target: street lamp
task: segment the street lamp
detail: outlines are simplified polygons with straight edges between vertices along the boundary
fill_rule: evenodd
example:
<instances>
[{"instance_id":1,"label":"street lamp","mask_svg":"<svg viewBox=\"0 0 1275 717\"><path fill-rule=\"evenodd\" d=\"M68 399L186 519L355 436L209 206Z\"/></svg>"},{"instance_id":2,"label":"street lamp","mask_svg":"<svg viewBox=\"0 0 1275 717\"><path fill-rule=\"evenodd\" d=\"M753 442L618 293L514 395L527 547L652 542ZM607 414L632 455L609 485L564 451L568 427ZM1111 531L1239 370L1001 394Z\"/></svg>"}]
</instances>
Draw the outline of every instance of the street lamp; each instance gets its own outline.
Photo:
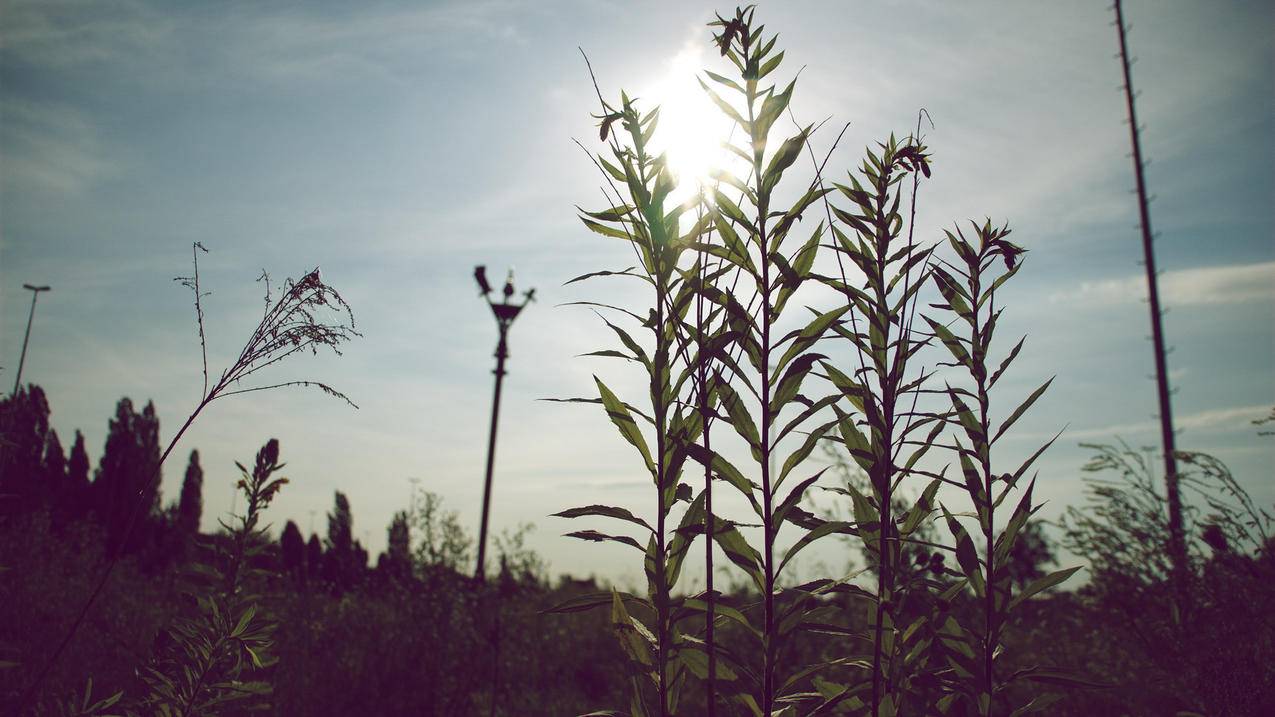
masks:
<instances>
[{"instance_id":1,"label":"street lamp","mask_svg":"<svg viewBox=\"0 0 1275 717\"><path fill-rule=\"evenodd\" d=\"M48 286L34 286L30 284L24 284L23 288L33 292L32 302L23 344L20 360L15 379L13 394L16 395L20 386L20 381L31 330L36 302L40 292L49 291L52 289Z\"/></svg>"},{"instance_id":2,"label":"street lamp","mask_svg":"<svg viewBox=\"0 0 1275 717\"><path fill-rule=\"evenodd\" d=\"M486 277L485 265L475 267L474 276L483 296L487 301L498 324L499 339L495 353L497 364L494 371L495 385L489 439L477 558L476 579L480 582L485 581L485 552L499 411L505 361L508 356L507 341L508 330L514 320L528 303L534 300L535 288L525 291L522 304L510 303L515 291L513 284L513 272L511 268L502 291L503 299L500 303L493 301L491 295L493 290Z\"/></svg>"}]
</instances>

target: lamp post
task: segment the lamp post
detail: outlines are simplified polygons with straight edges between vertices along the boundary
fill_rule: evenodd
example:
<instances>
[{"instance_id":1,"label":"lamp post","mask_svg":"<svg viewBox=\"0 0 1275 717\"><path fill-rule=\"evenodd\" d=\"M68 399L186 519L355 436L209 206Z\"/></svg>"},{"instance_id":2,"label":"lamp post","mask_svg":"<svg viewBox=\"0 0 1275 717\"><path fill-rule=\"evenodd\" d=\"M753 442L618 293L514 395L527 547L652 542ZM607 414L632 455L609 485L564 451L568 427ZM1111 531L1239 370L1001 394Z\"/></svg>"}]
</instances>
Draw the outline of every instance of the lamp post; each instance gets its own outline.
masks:
<instances>
[{"instance_id":1,"label":"lamp post","mask_svg":"<svg viewBox=\"0 0 1275 717\"><path fill-rule=\"evenodd\" d=\"M491 299L492 288L486 277L485 266L480 265L475 268L474 275L483 296L487 301L497 322L499 333L499 338L495 354L497 362L494 372L495 384L489 437L475 579L480 582L485 581L485 553L496 441L501 391L503 382L505 360L508 356L507 335L512 322L529 302L534 300L535 288L525 291L522 304L510 303L515 292L512 268L502 289L503 299L499 304Z\"/></svg>"},{"instance_id":2,"label":"lamp post","mask_svg":"<svg viewBox=\"0 0 1275 717\"><path fill-rule=\"evenodd\" d=\"M20 385L20 381L31 330L36 302L40 292L52 290L49 286L34 286L30 284L24 284L22 288L33 291L32 302L25 334L19 365L15 377L15 382L13 392L14 396L18 392Z\"/></svg>"}]
</instances>

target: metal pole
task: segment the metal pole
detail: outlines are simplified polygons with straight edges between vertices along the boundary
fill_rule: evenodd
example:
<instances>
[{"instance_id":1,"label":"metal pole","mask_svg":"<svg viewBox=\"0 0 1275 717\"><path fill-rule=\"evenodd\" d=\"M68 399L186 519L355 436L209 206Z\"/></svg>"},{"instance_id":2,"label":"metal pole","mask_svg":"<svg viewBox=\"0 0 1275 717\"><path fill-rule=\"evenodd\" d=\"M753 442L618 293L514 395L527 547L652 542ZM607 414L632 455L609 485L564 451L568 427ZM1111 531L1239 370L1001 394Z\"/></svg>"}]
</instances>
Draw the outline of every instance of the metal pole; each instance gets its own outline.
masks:
<instances>
[{"instance_id":1,"label":"metal pole","mask_svg":"<svg viewBox=\"0 0 1275 717\"><path fill-rule=\"evenodd\" d=\"M1163 452L1169 525L1169 551L1175 579L1180 591L1184 586L1186 563L1186 550L1176 457L1175 440L1172 418L1161 310L1158 293L1157 277L1139 131L1135 110L1125 26L1122 13L1121 0L1114 1L1130 129L1141 229L1152 329Z\"/></svg>"},{"instance_id":2,"label":"metal pole","mask_svg":"<svg viewBox=\"0 0 1275 717\"><path fill-rule=\"evenodd\" d=\"M39 292L51 290L49 286L33 286L29 284L24 284L24 288L29 290L33 293L31 306L22 349L19 365L15 377L15 382L12 394L16 395L19 389L21 376L25 360L25 355L27 350L36 303Z\"/></svg>"},{"instance_id":3,"label":"metal pole","mask_svg":"<svg viewBox=\"0 0 1275 717\"><path fill-rule=\"evenodd\" d=\"M482 508L477 559L476 578L480 583L485 580L485 551L491 494L501 392L505 373L504 366L508 354L506 338L509 324L500 321L500 337L496 351L497 365L494 371L495 383L486 467L484 493Z\"/></svg>"}]
</instances>

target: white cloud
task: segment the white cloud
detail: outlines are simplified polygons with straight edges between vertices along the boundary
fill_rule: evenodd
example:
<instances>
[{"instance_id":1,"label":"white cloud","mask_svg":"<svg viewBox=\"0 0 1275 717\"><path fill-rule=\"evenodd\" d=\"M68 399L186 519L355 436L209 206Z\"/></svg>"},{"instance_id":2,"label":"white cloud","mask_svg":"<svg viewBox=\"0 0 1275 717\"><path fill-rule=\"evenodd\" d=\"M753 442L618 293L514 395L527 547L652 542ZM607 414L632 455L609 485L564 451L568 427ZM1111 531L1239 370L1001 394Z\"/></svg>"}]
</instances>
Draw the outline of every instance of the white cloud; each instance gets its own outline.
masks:
<instances>
[{"instance_id":1,"label":"white cloud","mask_svg":"<svg viewBox=\"0 0 1275 717\"><path fill-rule=\"evenodd\" d=\"M5 185L16 187L33 184L60 191L76 191L112 170L112 164L106 157L95 126L85 119L82 114L71 108L7 98L0 116L0 153L4 163L3 180Z\"/></svg>"},{"instance_id":2,"label":"white cloud","mask_svg":"<svg viewBox=\"0 0 1275 717\"><path fill-rule=\"evenodd\" d=\"M1159 285L1163 304L1173 306L1215 305L1275 300L1275 261L1254 264L1196 268L1166 272L1161 275ZM1102 306L1131 303L1144 300L1147 294L1145 277L1141 274L1117 279L1081 283L1076 289L1054 293L1049 298L1050 302L1084 306Z\"/></svg>"},{"instance_id":3,"label":"white cloud","mask_svg":"<svg viewBox=\"0 0 1275 717\"><path fill-rule=\"evenodd\" d=\"M1217 433L1226 431L1255 429L1251 422L1269 414L1270 403L1208 410L1173 417L1175 430L1196 433ZM1066 429L1062 437L1068 441L1109 440L1117 437L1126 438L1157 435L1161 425L1157 419L1077 430ZM1016 438L1036 440L1052 437L1042 434L1022 434Z\"/></svg>"}]
</instances>

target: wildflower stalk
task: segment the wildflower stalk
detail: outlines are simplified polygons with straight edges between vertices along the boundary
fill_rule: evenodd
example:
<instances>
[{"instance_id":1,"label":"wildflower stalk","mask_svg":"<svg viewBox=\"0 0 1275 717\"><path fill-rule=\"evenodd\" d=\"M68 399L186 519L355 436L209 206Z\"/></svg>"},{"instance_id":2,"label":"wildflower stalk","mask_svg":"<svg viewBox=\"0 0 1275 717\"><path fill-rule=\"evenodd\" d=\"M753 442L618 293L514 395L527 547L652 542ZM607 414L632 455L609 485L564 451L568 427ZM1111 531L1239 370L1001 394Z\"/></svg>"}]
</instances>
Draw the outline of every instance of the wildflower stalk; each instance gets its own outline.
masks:
<instances>
[{"instance_id":1,"label":"wildflower stalk","mask_svg":"<svg viewBox=\"0 0 1275 717\"><path fill-rule=\"evenodd\" d=\"M988 221L982 225L972 224L972 238L967 238L961 229L945 234L958 260L935 267L932 278L944 301L936 307L952 312L955 323L968 331L952 331L942 322L926 317L934 336L944 344L954 361L949 365L966 370L972 390L948 385L945 390L952 407L948 420L958 430L952 448L959 460L965 491L973 505L983 543L983 556L979 558L970 534L944 506L943 513L956 542L955 550L961 573L982 606L982 631L964 633L972 649L952 657L975 678L962 683L958 690L978 715L1000 714L1011 708L997 703L996 697L1008 680L1033 677L1031 670L998 680L995 660L1000 647L1002 631L1014 607L1033 595L1067 579L1078 567L1057 571L1026 585L1018 595L1013 595L1008 563L1015 541L1039 506L1032 503L1033 476L1001 534L996 531L995 511L1013 492L1021 478L1052 440L1035 452L1014 473L994 474L991 453L993 446L1048 388L1052 378L1037 388L994 428L992 424L990 392L1023 347L1021 339L994 371L989 371L988 360L996 325L1004 308L997 309L996 291L1019 271L1022 248L1008 241L1008 227L995 227ZM1002 260L1006 269L998 274L997 267Z\"/></svg>"},{"instance_id":2,"label":"wildflower stalk","mask_svg":"<svg viewBox=\"0 0 1275 717\"><path fill-rule=\"evenodd\" d=\"M259 280L265 283L265 313L234 362L225 370L209 389L205 331L203 323L202 293L199 281L198 254L206 249L196 241L193 245L193 275L175 279L193 291L200 341L205 393L167 445L153 471L139 486L149 485L155 481L168 457L197 417L214 401L231 395L291 386L312 386L357 408L346 395L321 382L300 380L238 389L240 381L302 350L316 353L320 347L327 347L340 356L340 345L360 335L354 328L352 310L337 291L323 282L318 267L297 281L287 280L283 292L276 300L272 295L267 274L263 272ZM128 539L145 509L145 491L139 487L136 498L131 505L122 535L104 570L55 649L19 700L19 714L30 709L43 683L73 639L109 580L124 551ZM338 313L335 320L322 316L321 312L331 309Z\"/></svg>"}]
</instances>

